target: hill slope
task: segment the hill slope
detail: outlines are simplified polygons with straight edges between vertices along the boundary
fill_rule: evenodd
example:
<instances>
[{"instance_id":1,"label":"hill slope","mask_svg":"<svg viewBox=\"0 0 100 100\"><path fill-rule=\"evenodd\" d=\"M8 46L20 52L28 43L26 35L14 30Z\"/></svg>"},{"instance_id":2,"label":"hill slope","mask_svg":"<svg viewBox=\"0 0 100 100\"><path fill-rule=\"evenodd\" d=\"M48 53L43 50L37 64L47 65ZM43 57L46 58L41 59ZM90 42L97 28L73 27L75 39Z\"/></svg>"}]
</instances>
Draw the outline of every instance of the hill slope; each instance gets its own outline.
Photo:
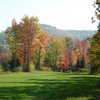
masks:
<instances>
[{"instance_id":1,"label":"hill slope","mask_svg":"<svg viewBox=\"0 0 100 100\"><path fill-rule=\"evenodd\" d=\"M0 43L5 43L5 36L4 32L1 32L0 35Z\"/></svg>"},{"instance_id":2,"label":"hill slope","mask_svg":"<svg viewBox=\"0 0 100 100\"><path fill-rule=\"evenodd\" d=\"M75 39L80 39L80 40L84 39L88 37L92 37L93 35L96 31L90 30L65 30L57 29L56 27L44 24L40 24L41 28L48 32L49 34L61 37L67 36L71 37Z\"/></svg>"},{"instance_id":3,"label":"hill slope","mask_svg":"<svg viewBox=\"0 0 100 100\"><path fill-rule=\"evenodd\" d=\"M82 40L88 37L92 37L94 33L95 35L96 31L90 30L67 30L57 29L56 27L44 24L40 24L40 26L43 30L47 31L50 35L54 35L59 37L63 37L67 36L73 38L74 39L78 39ZM0 42L4 42L5 38L4 32L1 32L0 35Z\"/></svg>"}]
</instances>

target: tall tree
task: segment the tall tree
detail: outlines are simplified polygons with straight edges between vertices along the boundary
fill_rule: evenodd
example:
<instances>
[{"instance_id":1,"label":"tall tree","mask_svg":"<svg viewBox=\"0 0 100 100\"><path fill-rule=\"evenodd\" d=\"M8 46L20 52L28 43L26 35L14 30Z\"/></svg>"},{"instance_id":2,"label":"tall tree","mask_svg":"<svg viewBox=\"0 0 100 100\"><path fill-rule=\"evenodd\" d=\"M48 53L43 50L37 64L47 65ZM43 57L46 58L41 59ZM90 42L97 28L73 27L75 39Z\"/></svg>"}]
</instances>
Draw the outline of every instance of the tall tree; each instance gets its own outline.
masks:
<instances>
[{"instance_id":1,"label":"tall tree","mask_svg":"<svg viewBox=\"0 0 100 100\"><path fill-rule=\"evenodd\" d=\"M41 68L40 69L41 63L42 62L43 62L44 57L46 53L47 48L49 39L50 39L50 37L47 32L45 32L41 31L42 34L38 35L35 39L34 41L34 45L35 49L34 47L35 51L34 49L33 63L35 63L35 68L36 70L40 70Z\"/></svg>"},{"instance_id":2,"label":"tall tree","mask_svg":"<svg viewBox=\"0 0 100 100\"><path fill-rule=\"evenodd\" d=\"M31 17L25 16L19 24L18 23L19 28L18 37L19 37L19 41L18 41L20 45L19 48L19 55L23 63L23 71L25 72L29 72L30 70L30 63L32 59L33 51L32 51L34 47L33 44L34 38L39 32L40 34L40 28L38 22L38 18L36 17Z\"/></svg>"},{"instance_id":3,"label":"tall tree","mask_svg":"<svg viewBox=\"0 0 100 100\"><path fill-rule=\"evenodd\" d=\"M74 47L74 43L72 39L68 37L65 37L65 44L67 56L67 62L69 62L68 66L70 66L71 68L72 64L72 58L71 54Z\"/></svg>"},{"instance_id":4,"label":"tall tree","mask_svg":"<svg viewBox=\"0 0 100 100\"><path fill-rule=\"evenodd\" d=\"M18 40L17 39L17 33L18 27L16 27L16 21L14 18L12 21L12 26L7 28L5 32L6 38L8 45L10 53L10 55L9 59L10 57L9 64L11 68L9 69L14 70L19 64L18 56L17 47L18 47L17 44Z\"/></svg>"},{"instance_id":5,"label":"tall tree","mask_svg":"<svg viewBox=\"0 0 100 100\"><path fill-rule=\"evenodd\" d=\"M100 33L98 30L97 34L95 34L91 40L91 46L89 55L90 57L91 71L91 73L95 73L96 72L100 73Z\"/></svg>"},{"instance_id":6,"label":"tall tree","mask_svg":"<svg viewBox=\"0 0 100 100\"><path fill-rule=\"evenodd\" d=\"M56 71L58 66L60 63L61 62L59 62L62 55L62 49L60 40L55 37L53 37L49 42L48 47L46 52L45 63L55 71Z\"/></svg>"},{"instance_id":7,"label":"tall tree","mask_svg":"<svg viewBox=\"0 0 100 100\"><path fill-rule=\"evenodd\" d=\"M23 64L23 71L25 72L29 72L30 70L30 63L32 59L33 51L32 51L34 47L33 48L33 43L35 35L38 35L36 34L40 33L40 29L38 21L38 18L36 17L32 17L24 16L21 21L22 22L16 23L16 22L14 19L12 22L12 27L8 28L6 31L8 37L10 38L8 38L9 42L8 40L9 45L11 48L11 49L14 53L15 55L17 51L18 58L20 59L21 64Z\"/></svg>"},{"instance_id":8,"label":"tall tree","mask_svg":"<svg viewBox=\"0 0 100 100\"><path fill-rule=\"evenodd\" d=\"M89 55L90 53L90 63L92 67L91 68L91 73L98 72L100 73L100 4L99 0L96 0L96 3L93 5L98 5L94 7L97 8L95 10L95 14L97 18L98 22L98 28L97 33L92 37L94 38L90 39L91 46L90 51Z\"/></svg>"}]
</instances>

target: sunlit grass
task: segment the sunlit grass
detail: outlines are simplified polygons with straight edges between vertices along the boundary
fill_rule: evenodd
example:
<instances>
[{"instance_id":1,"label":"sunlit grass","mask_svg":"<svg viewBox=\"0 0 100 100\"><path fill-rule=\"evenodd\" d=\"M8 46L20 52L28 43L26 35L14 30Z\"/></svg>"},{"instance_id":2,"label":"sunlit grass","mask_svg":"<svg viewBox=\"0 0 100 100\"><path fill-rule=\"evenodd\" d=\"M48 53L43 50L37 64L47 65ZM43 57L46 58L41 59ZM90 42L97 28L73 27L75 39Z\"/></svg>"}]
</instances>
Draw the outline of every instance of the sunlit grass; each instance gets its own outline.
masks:
<instances>
[{"instance_id":1,"label":"sunlit grass","mask_svg":"<svg viewBox=\"0 0 100 100\"><path fill-rule=\"evenodd\" d=\"M100 92L99 84L100 82L100 76L93 75L89 75L85 73L82 74L78 73L70 73L52 72L34 72L30 73L19 73L1 74L0 77L0 100L100 100L99 96Z\"/></svg>"}]
</instances>

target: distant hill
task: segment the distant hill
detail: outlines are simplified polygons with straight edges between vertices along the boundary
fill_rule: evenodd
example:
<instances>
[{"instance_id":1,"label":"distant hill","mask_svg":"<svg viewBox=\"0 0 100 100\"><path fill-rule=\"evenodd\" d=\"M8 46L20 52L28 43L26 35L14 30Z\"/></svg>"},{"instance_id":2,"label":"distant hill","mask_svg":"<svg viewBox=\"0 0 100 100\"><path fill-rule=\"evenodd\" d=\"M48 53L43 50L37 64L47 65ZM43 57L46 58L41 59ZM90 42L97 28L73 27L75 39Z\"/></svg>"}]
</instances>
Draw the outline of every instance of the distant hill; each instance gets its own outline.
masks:
<instances>
[{"instance_id":1,"label":"distant hill","mask_svg":"<svg viewBox=\"0 0 100 100\"><path fill-rule=\"evenodd\" d=\"M0 32L0 45L3 45L6 49L7 45L6 40L4 32Z\"/></svg>"},{"instance_id":2,"label":"distant hill","mask_svg":"<svg viewBox=\"0 0 100 100\"><path fill-rule=\"evenodd\" d=\"M4 43L5 41L5 36L4 32L1 32L0 35L0 43Z\"/></svg>"},{"instance_id":3,"label":"distant hill","mask_svg":"<svg viewBox=\"0 0 100 100\"><path fill-rule=\"evenodd\" d=\"M81 40L85 39L89 37L92 37L94 33L95 35L96 31L90 30L67 30L57 29L56 27L44 24L40 24L41 28L49 33L49 34L54 35L59 37L63 37L67 36L73 38L73 39L77 39Z\"/></svg>"},{"instance_id":4,"label":"distant hill","mask_svg":"<svg viewBox=\"0 0 100 100\"><path fill-rule=\"evenodd\" d=\"M95 35L96 31L90 30L67 30L57 29L56 27L44 24L40 24L40 26L43 30L47 31L50 35L58 36L59 37L63 37L67 36L73 38L74 39L78 39L82 40L88 38L88 37L92 37L94 33ZM1 32L0 35L0 42L6 43L5 42L5 36L4 32Z\"/></svg>"}]
</instances>

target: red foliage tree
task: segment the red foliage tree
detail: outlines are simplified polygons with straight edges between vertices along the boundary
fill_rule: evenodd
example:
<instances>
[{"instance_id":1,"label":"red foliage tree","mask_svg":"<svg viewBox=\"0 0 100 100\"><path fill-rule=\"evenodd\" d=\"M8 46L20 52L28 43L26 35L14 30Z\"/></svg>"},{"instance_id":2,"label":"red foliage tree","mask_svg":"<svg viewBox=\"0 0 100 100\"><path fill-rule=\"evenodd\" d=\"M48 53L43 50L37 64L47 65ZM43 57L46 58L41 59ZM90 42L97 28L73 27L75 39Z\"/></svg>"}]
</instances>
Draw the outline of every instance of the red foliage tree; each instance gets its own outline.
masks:
<instances>
[{"instance_id":1,"label":"red foliage tree","mask_svg":"<svg viewBox=\"0 0 100 100\"><path fill-rule=\"evenodd\" d=\"M23 64L23 70L24 72L28 72L30 71L30 67L29 66L32 59L31 58L33 54L33 47L34 49L33 43L35 35L37 35L40 31L40 29L38 25L38 19L34 17L31 17L25 16L19 24L14 24L14 27L16 27L17 39L18 40L17 43L18 47L17 48L18 52L18 56L20 60L21 64Z\"/></svg>"}]
</instances>

